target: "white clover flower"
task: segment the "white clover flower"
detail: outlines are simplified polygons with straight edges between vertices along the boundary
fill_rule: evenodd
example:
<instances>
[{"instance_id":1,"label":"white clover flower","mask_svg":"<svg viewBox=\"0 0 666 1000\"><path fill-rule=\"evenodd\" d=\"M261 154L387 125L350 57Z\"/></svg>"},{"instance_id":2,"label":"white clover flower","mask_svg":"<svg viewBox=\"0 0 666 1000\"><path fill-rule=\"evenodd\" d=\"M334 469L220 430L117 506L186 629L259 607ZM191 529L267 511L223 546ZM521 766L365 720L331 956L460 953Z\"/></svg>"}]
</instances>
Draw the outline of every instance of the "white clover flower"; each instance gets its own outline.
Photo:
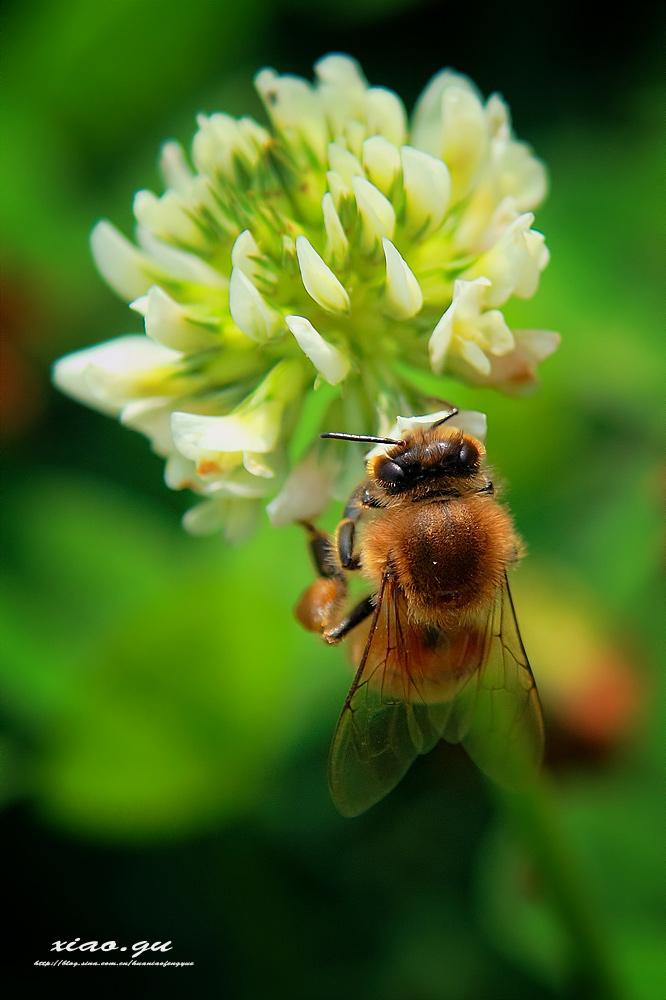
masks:
<instances>
[{"instance_id":1,"label":"white clover flower","mask_svg":"<svg viewBox=\"0 0 666 1000\"><path fill-rule=\"evenodd\" d=\"M558 336L547 331L511 331L500 309L511 296L532 297L549 257L542 234L532 228L534 210L546 192L545 167L512 133L507 106L497 94L484 101L469 79L448 69L434 77L421 96L410 121L401 100L386 88L369 86L355 60L335 53L317 63L315 84L265 68L254 80L269 117L269 127L220 113L199 116L189 158L177 142L164 145L160 166L166 189L161 196L142 190L135 195L136 246L104 220L91 234L92 254L105 280L144 320L145 334L127 336L65 357L55 364L54 381L63 391L143 432L166 462L165 481L173 489L190 488L204 500L185 517L185 526L196 534L222 527L230 538L248 533L265 503L275 525L322 511L358 456L313 443L294 467L289 464L287 443L305 429L315 443L320 429L373 434L394 424L397 412L419 413L428 407L396 362L511 392L523 391L536 383L536 365L556 349ZM311 392L324 394L314 424L306 403Z\"/></svg>"}]
</instances>

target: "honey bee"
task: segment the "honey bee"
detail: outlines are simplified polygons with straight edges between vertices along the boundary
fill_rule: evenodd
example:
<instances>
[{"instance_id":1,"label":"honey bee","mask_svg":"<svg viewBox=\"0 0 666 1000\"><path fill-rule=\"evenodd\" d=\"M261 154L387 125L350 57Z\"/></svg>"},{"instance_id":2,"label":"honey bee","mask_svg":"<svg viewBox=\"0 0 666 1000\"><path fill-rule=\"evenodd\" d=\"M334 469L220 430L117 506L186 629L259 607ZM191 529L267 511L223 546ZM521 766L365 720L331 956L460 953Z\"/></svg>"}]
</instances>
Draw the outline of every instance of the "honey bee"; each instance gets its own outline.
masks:
<instances>
[{"instance_id":1,"label":"honey bee","mask_svg":"<svg viewBox=\"0 0 666 1000\"><path fill-rule=\"evenodd\" d=\"M400 439L328 432L321 437L383 445L368 456L367 477L352 494L333 538L304 521L319 578L303 593L294 613L301 624L333 645L348 637L357 670L335 730L329 761L329 786L336 808L345 816L358 816L393 790L418 755L428 753L440 739L461 744L486 776L511 789L527 786L540 766L543 750L543 725L536 686L520 636L506 572L521 556L521 543L506 509L496 500L485 462L485 448L479 440L448 423L458 412L456 408L427 428L424 424L405 431ZM370 593L344 614L349 576L358 571L370 584Z\"/></svg>"}]
</instances>

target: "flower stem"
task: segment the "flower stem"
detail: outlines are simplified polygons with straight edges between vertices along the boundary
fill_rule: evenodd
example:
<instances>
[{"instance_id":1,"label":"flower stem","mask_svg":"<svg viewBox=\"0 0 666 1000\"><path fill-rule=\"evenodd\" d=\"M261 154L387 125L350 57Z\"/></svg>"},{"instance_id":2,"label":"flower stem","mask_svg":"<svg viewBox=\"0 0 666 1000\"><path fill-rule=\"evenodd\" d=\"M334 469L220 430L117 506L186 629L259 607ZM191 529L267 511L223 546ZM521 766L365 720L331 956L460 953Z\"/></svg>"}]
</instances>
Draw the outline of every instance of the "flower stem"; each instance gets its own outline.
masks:
<instances>
[{"instance_id":1,"label":"flower stem","mask_svg":"<svg viewBox=\"0 0 666 1000\"><path fill-rule=\"evenodd\" d=\"M551 786L545 775L528 790L520 793L510 793L497 788L497 793L523 837L544 880L548 896L570 939L578 988L587 1000L627 1000L597 913L588 893L584 877L570 851L565 832L559 820Z\"/></svg>"}]
</instances>

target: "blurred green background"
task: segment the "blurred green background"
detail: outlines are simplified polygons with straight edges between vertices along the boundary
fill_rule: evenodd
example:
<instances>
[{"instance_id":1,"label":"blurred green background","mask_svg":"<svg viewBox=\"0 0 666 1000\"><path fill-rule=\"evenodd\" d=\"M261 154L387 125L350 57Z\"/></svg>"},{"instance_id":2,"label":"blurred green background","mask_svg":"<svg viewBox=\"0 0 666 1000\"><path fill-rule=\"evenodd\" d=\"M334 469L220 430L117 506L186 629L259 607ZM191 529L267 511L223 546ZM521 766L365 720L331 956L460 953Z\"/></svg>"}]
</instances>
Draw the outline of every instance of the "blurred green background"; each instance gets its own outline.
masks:
<instances>
[{"instance_id":1,"label":"blurred green background","mask_svg":"<svg viewBox=\"0 0 666 1000\"><path fill-rule=\"evenodd\" d=\"M169 492L145 439L59 396L49 384L49 365L63 353L140 328L95 272L86 243L92 224L103 215L130 234L132 192L157 185L158 144L171 136L189 144L196 111L262 114L250 80L262 65L309 76L315 59L333 49L357 56L371 82L395 88L410 107L432 74L447 64L470 75L486 94L499 89L511 106L516 130L549 164L553 188L535 223L546 235L553 256L536 298L513 308L514 324L561 330L562 350L543 366L544 387L530 400L507 401L486 390L455 390L454 402L488 412L490 458L510 485L506 494L531 554L514 578L518 614L546 709L556 812L600 923L625 1000L656 1000L663 995L663 752L664 694L661 518L664 375L661 6L646 4L625 20L579 4L454 5L414 0L251 0L10 0L4 4L3 267L4 552L3 651L4 776L3 855L30 918L17 921L16 983L40 975L54 993L94 987L99 995L265 997L289 1000L532 1000L589 995L522 832L462 752L446 745L418 761L394 794L358 820L340 819L328 799L325 777L327 746L350 679L344 652L325 648L295 625L290 609L312 574L298 530L263 530L243 549L184 535L178 520L192 498ZM117 970L35 970L55 939L174 941L170 959L195 962L190 969Z\"/></svg>"}]
</instances>

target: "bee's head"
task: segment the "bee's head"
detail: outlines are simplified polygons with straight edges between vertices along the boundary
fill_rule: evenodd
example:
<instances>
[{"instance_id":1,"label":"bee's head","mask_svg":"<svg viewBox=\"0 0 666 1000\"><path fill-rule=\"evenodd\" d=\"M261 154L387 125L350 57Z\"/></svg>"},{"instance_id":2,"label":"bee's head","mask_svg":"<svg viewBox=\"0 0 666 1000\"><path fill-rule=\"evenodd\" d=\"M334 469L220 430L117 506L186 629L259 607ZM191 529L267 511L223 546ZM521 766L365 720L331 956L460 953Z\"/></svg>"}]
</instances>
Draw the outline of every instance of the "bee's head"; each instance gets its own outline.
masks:
<instances>
[{"instance_id":1,"label":"bee's head","mask_svg":"<svg viewBox=\"0 0 666 1000\"><path fill-rule=\"evenodd\" d=\"M476 439L456 428L441 428L436 426L425 430L414 430L399 443L382 454L374 456L368 463L368 475L373 482L389 495L401 494L416 487L437 488L441 480L460 480L470 479L478 473L484 452L483 446Z\"/></svg>"},{"instance_id":2,"label":"bee's head","mask_svg":"<svg viewBox=\"0 0 666 1000\"><path fill-rule=\"evenodd\" d=\"M465 489L465 482L473 479L479 471L485 452L484 445L474 437L453 426L443 426L459 412L454 407L446 416L431 425L415 426L403 431L402 439L376 437L333 432L320 435L323 437L354 441L364 441L380 446L372 452L367 463L367 474L375 492L386 497L398 497L415 490L414 499L424 499L433 493L458 494Z\"/></svg>"}]
</instances>

